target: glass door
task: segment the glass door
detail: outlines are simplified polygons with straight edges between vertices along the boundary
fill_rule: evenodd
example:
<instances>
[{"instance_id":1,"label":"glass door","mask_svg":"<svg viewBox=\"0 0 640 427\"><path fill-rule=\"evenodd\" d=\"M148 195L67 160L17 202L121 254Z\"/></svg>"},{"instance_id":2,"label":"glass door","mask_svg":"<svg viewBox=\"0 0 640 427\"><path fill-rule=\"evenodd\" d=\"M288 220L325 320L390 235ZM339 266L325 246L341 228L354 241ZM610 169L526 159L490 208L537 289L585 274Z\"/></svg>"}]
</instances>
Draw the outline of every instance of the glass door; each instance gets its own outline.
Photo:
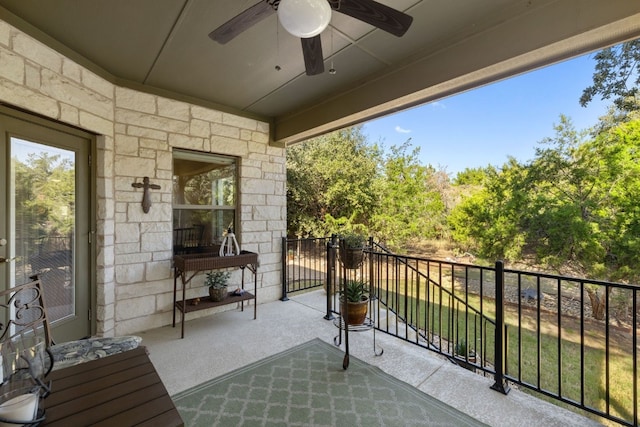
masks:
<instances>
[{"instance_id":1,"label":"glass door","mask_svg":"<svg viewBox=\"0 0 640 427\"><path fill-rule=\"evenodd\" d=\"M4 114L0 110L0 159L5 172L0 178L0 192L7 208L0 211L0 243L4 243L0 248L0 276L5 283L3 287L12 287L29 281L31 276L37 273L43 284L48 317L52 320L53 337L60 342L90 335L90 283L91 271L89 234L90 189L89 156L92 140L39 123Z\"/></svg>"}]
</instances>

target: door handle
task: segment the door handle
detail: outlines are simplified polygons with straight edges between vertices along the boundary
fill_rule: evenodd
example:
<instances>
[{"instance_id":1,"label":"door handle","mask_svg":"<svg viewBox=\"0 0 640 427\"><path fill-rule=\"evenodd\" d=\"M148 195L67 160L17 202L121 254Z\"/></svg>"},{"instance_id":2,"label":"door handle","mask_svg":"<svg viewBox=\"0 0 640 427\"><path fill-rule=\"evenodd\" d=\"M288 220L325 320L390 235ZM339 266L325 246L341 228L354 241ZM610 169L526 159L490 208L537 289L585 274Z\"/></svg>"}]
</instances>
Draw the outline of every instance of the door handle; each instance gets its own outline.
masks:
<instances>
[{"instance_id":1,"label":"door handle","mask_svg":"<svg viewBox=\"0 0 640 427\"><path fill-rule=\"evenodd\" d=\"M0 263L8 263L16 259L15 258L15 257L10 258L6 258L0 257Z\"/></svg>"}]
</instances>

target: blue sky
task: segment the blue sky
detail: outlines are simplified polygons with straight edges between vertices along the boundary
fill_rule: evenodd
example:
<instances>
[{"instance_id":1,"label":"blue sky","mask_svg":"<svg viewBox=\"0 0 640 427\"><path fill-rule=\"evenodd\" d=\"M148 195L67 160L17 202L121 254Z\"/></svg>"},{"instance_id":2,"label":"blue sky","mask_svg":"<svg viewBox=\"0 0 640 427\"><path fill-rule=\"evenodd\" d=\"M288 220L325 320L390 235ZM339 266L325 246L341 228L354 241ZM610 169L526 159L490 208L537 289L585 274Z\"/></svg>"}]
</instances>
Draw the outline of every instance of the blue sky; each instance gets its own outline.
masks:
<instances>
[{"instance_id":1,"label":"blue sky","mask_svg":"<svg viewBox=\"0 0 640 427\"><path fill-rule=\"evenodd\" d=\"M421 164L444 168L452 176L468 167L501 166L512 156L522 163L529 161L535 156L535 149L543 138L556 136L553 125L559 123L560 114L570 117L577 129L586 129L596 124L599 117L605 114L610 101L593 100L586 108L580 107L579 100L584 88L591 84L595 65L594 54L589 54L457 95L366 123L362 129L370 142L379 142L385 147L402 144L410 138L412 146L419 146Z\"/></svg>"}]
</instances>

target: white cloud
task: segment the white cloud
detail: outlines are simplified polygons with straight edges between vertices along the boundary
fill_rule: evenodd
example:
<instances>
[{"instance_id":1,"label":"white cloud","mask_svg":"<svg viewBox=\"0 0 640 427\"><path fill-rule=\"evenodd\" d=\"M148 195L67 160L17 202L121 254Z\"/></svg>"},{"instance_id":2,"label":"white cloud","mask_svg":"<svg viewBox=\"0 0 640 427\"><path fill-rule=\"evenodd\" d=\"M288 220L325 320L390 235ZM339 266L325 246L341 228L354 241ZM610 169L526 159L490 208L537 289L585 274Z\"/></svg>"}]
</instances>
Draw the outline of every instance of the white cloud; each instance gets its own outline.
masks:
<instances>
[{"instance_id":1,"label":"white cloud","mask_svg":"<svg viewBox=\"0 0 640 427\"><path fill-rule=\"evenodd\" d=\"M442 109L446 109L446 105L442 102L435 101L430 104L432 107L433 108Z\"/></svg>"},{"instance_id":2,"label":"white cloud","mask_svg":"<svg viewBox=\"0 0 640 427\"><path fill-rule=\"evenodd\" d=\"M395 129L396 132L401 133L408 134L406 133L411 133L411 130L409 129L405 129L399 126L396 126Z\"/></svg>"}]
</instances>

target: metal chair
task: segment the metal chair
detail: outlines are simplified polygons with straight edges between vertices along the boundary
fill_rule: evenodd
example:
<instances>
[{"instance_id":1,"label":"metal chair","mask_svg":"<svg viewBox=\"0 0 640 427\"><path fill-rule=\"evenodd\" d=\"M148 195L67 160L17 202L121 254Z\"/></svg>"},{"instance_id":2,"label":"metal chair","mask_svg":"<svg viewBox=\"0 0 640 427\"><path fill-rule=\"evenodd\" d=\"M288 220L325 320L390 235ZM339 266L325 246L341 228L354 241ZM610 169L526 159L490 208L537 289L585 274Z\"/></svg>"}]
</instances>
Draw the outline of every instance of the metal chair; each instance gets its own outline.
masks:
<instances>
[{"instance_id":1,"label":"metal chair","mask_svg":"<svg viewBox=\"0 0 640 427\"><path fill-rule=\"evenodd\" d=\"M52 336L51 329L47 316L44 293L41 282L38 276L34 276L30 282L0 291L0 311L5 311L0 319L0 343L13 340L17 337L28 335L42 335L53 358L53 370L75 365L83 362L100 358L137 348L143 339L137 336L107 337L93 337L61 343L55 343Z\"/></svg>"},{"instance_id":2,"label":"metal chair","mask_svg":"<svg viewBox=\"0 0 640 427\"><path fill-rule=\"evenodd\" d=\"M198 252L202 244L202 239L204 232L204 226L192 226L194 227L180 228L173 229L173 243L174 255L180 255Z\"/></svg>"}]
</instances>

